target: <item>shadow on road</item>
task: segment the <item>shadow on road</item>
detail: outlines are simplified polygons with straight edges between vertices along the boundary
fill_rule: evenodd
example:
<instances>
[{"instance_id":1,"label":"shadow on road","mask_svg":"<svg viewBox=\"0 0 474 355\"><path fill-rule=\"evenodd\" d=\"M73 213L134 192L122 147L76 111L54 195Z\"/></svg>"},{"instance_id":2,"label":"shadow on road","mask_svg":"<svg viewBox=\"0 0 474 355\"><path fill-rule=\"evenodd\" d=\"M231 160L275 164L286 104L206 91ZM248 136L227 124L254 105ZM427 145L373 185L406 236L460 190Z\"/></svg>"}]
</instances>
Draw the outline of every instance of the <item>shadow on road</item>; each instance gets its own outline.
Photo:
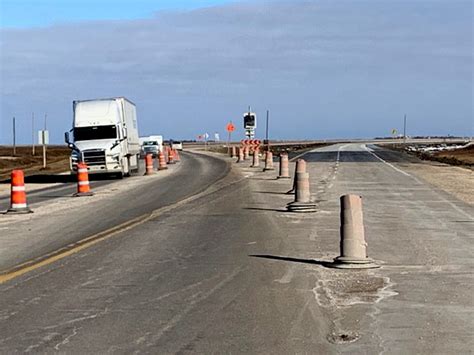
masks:
<instances>
[{"instance_id":1,"label":"shadow on road","mask_svg":"<svg viewBox=\"0 0 474 355\"><path fill-rule=\"evenodd\" d=\"M326 267L330 267L334 263L328 261L312 259L303 259L291 257L281 256L270 255L260 254L256 254L254 255L247 255L250 257L266 259L283 261L300 263L318 265Z\"/></svg>"},{"instance_id":2,"label":"shadow on road","mask_svg":"<svg viewBox=\"0 0 474 355\"><path fill-rule=\"evenodd\" d=\"M266 211L279 212L286 213L289 211L285 209L274 209L266 208L248 207L243 208L246 210L262 211Z\"/></svg>"},{"instance_id":3,"label":"shadow on road","mask_svg":"<svg viewBox=\"0 0 474 355\"><path fill-rule=\"evenodd\" d=\"M268 191L254 191L252 192L266 194L282 195L286 195L288 193L284 192L280 192Z\"/></svg>"},{"instance_id":4,"label":"shadow on road","mask_svg":"<svg viewBox=\"0 0 474 355\"><path fill-rule=\"evenodd\" d=\"M249 180L253 180L268 181L275 181L279 179L275 178L262 178L250 177Z\"/></svg>"}]
</instances>

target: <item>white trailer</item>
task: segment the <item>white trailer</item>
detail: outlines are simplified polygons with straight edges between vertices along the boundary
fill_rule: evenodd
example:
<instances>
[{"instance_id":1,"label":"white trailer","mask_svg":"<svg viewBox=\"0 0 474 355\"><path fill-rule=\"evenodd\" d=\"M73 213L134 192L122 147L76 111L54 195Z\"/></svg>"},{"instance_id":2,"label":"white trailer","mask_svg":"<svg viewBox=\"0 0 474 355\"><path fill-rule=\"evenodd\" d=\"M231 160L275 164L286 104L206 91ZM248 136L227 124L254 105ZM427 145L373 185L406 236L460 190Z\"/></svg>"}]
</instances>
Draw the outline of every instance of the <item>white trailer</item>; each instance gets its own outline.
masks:
<instances>
[{"instance_id":1,"label":"white trailer","mask_svg":"<svg viewBox=\"0 0 474 355\"><path fill-rule=\"evenodd\" d=\"M140 147L135 104L123 97L75 101L73 101L73 126L72 130L73 140L69 136L69 132L65 133L66 142L72 150L70 159L71 173L77 173L77 163L81 161L87 164L90 173L106 173L117 174L121 177L130 175L132 171L138 171Z\"/></svg>"}]
</instances>

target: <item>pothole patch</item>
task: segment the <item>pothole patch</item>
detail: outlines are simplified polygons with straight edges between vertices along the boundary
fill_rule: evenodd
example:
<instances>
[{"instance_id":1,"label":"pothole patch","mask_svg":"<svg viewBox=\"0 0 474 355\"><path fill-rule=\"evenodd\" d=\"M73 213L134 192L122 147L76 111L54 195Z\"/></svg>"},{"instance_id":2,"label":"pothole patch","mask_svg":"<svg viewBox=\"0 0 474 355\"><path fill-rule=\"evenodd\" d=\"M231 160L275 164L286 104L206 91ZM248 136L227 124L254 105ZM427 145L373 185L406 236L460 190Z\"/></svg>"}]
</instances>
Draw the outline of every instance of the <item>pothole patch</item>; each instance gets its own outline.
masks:
<instances>
[{"instance_id":1,"label":"pothole patch","mask_svg":"<svg viewBox=\"0 0 474 355\"><path fill-rule=\"evenodd\" d=\"M329 342L336 344L344 344L351 343L357 341L360 337L358 333L352 332L342 332L338 333L333 333L329 334L327 338Z\"/></svg>"},{"instance_id":2,"label":"pothole patch","mask_svg":"<svg viewBox=\"0 0 474 355\"><path fill-rule=\"evenodd\" d=\"M368 274L356 273L352 274L342 273L331 279L318 280L316 287L313 290L319 305L325 307L345 307L357 304L370 304L379 302L383 298L397 294L389 289L392 285L388 278L379 277Z\"/></svg>"}]
</instances>

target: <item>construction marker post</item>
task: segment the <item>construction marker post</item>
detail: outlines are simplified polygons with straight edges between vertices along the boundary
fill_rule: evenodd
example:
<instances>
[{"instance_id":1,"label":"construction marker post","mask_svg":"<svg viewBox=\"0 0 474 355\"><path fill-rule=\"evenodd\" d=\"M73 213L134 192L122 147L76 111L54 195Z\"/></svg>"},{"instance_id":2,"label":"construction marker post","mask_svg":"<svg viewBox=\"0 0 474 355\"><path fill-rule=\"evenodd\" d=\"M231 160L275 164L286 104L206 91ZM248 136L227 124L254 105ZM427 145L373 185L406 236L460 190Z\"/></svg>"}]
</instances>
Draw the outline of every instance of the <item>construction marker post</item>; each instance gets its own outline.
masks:
<instances>
[{"instance_id":1,"label":"construction marker post","mask_svg":"<svg viewBox=\"0 0 474 355\"><path fill-rule=\"evenodd\" d=\"M296 179L295 200L287 205L288 211L301 213L316 212L317 210L317 206L315 202L311 201L309 173L305 172L296 172Z\"/></svg>"},{"instance_id":2,"label":"construction marker post","mask_svg":"<svg viewBox=\"0 0 474 355\"><path fill-rule=\"evenodd\" d=\"M295 167L295 171L292 189L290 189L287 193L287 194L291 194L295 193L296 187L296 183L297 173L304 172L306 172L306 164L305 160L301 159L298 159L296 162Z\"/></svg>"},{"instance_id":3,"label":"construction marker post","mask_svg":"<svg viewBox=\"0 0 474 355\"><path fill-rule=\"evenodd\" d=\"M245 145L244 148L244 160L248 160L250 157L250 147L249 145Z\"/></svg>"},{"instance_id":4,"label":"construction marker post","mask_svg":"<svg viewBox=\"0 0 474 355\"><path fill-rule=\"evenodd\" d=\"M265 166L263 170L264 171L269 171L274 170L273 159L273 153L270 151L266 151L265 160Z\"/></svg>"},{"instance_id":5,"label":"construction marker post","mask_svg":"<svg viewBox=\"0 0 474 355\"><path fill-rule=\"evenodd\" d=\"M237 148L238 150L238 158L236 162L237 163L242 163L244 160L244 156L243 147L239 147Z\"/></svg>"},{"instance_id":6,"label":"construction marker post","mask_svg":"<svg viewBox=\"0 0 474 355\"><path fill-rule=\"evenodd\" d=\"M24 181L24 174L22 170L13 170L11 173L11 199L10 208L5 213L12 214L19 214L32 213L33 211L28 207L26 197L26 191Z\"/></svg>"},{"instance_id":7,"label":"construction marker post","mask_svg":"<svg viewBox=\"0 0 474 355\"><path fill-rule=\"evenodd\" d=\"M288 154L286 153L281 153L280 155L279 174L278 179L288 179L290 178L289 169L289 165Z\"/></svg>"},{"instance_id":8,"label":"construction marker post","mask_svg":"<svg viewBox=\"0 0 474 355\"><path fill-rule=\"evenodd\" d=\"M260 167L260 161L259 156L260 152L259 151L259 147L255 147L255 148L253 152L253 161L251 167L256 168Z\"/></svg>"},{"instance_id":9,"label":"construction marker post","mask_svg":"<svg viewBox=\"0 0 474 355\"><path fill-rule=\"evenodd\" d=\"M340 256L334 259L332 266L336 268L353 269L377 268L381 266L372 259L368 258L366 249L367 245L365 238L362 207L362 200L360 196L351 194L340 197L341 209L340 244Z\"/></svg>"},{"instance_id":10,"label":"construction marker post","mask_svg":"<svg viewBox=\"0 0 474 355\"><path fill-rule=\"evenodd\" d=\"M86 164L82 162L81 162L77 164L77 193L73 194L74 197L88 196L92 196L94 194L93 193L90 189L90 187L88 175L88 169Z\"/></svg>"}]
</instances>

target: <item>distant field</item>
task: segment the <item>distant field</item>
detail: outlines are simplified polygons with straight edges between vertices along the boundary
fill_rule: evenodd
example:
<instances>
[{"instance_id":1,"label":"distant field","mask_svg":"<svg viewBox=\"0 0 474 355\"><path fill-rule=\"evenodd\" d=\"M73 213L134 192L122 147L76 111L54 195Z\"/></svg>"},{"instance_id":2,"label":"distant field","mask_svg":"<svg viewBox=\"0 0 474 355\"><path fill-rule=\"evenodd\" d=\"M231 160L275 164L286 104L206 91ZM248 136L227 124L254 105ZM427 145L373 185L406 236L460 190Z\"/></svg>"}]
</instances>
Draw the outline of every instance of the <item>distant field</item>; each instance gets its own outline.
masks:
<instances>
[{"instance_id":1,"label":"distant field","mask_svg":"<svg viewBox=\"0 0 474 355\"><path fill-rule=\"evenodd\" d=\"M32 154L32 146L25 146L17 147L15 156L12 156L13 150L11 146L0 146L0 181L9 178L11 171L15 169L24 169L25 175L42 174L46 174L63 172L69 170L69 161L70 149L64 146L48 146L47 151L47 168L43 170L42 166L43 162L42 157L42 147L36 147L35 157Z\"/></svg>"},{"instance_id":2,"label":"distant field","mask_svg":"<svg viewBox=\"0 0 474 355\"><path fill-rule=\"evenodd\" d=\"M461 146L452 146L444 144L422 145L410 145L406 146L398 144L394 145L385 145L387 147L398 150L402 150L410 154L413 154L424 160L431 160L453 165L469 167L474 167L474 145L459 147Z\"/></svg>"}]
</instances>

